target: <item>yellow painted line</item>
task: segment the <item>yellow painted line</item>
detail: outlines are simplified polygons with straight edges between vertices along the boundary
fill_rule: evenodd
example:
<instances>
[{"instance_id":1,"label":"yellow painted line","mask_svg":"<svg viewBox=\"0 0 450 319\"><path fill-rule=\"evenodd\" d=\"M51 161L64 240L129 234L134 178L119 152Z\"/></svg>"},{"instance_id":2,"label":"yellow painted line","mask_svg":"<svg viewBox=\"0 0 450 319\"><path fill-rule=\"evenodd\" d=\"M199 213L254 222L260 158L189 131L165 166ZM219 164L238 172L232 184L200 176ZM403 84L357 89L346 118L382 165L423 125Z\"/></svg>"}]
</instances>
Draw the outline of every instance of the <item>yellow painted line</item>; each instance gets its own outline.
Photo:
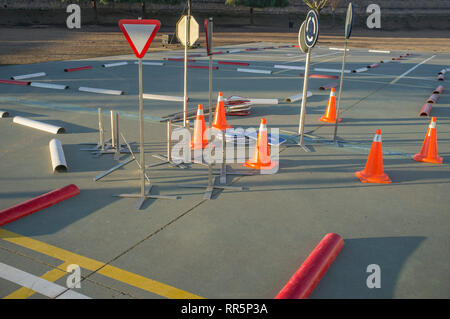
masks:
<instances>
[{"instance_id":1,"label":"yellow painted line","mask_svg":"<svg viewBox=\"0 0 450 319\"><path fill-rule=\"evenodd\" d=\"M64 263L57 267L49 271L42 276L39 278L41 278L48 281L54 282L68 274L67 273L66 270L68 265L71 263L65 262ZM35 291L26 287L22 287L9 295L3 298L4 299L24 299L28 298L33 295Z\"/></svg>"},{"instance_id":2,"label":"yellow painted line","mask_svg":"<svg viewBox=\"0 0 450 319\"><path fill-rule=\"evenodd\" d=\"M0 228L0 238L11 243L33 250L46 255L67 262L65 263L76 264L83 268L93 271L98 271L98 273L105 276L152 293L171 299L204 299L196 295L171 286L121 269L87 257L82 256L46 243Z\"/></svg>"}]
</instances>

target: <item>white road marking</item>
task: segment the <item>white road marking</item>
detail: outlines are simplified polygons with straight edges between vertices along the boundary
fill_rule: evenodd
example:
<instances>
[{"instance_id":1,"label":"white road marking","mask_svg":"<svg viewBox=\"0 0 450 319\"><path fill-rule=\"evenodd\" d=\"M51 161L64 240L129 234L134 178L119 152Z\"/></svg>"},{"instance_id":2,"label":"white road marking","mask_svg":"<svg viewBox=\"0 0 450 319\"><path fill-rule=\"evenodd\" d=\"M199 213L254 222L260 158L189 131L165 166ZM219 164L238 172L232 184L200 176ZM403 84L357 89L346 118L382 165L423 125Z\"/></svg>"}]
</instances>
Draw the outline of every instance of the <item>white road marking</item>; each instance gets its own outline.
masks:
<instances>
[{"instance_id":1,"label":"white road marking","mask_svg":"<svg viewBox=\"0 0 450 319\"><path fill-rule=\"evenodd\" d=\"M394 84L395 83L405 76L412 72L413 71L421 65L429 61L435 57L437 56L435 55L434 55L429 58L426 59L420 63L411 68L407 71L399 76L391 82L390 83L390 84Z\"/></svg>"}]
</instances>

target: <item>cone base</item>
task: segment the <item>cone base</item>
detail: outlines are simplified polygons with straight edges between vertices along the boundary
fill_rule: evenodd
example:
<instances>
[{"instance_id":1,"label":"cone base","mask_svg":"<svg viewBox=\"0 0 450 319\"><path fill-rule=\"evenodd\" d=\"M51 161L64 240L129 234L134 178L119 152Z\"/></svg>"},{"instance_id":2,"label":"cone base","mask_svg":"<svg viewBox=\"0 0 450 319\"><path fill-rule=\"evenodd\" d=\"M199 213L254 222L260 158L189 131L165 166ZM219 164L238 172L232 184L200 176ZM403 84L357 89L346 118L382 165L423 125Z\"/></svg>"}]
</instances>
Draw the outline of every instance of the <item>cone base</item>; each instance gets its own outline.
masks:
<instances>
[{"instance_id":1,"label":"cone base","mask_svg":"<svg viewBox=\"0 0 450 319\"><path fill-rule=\"evenodd\" d=\"M369 176L365 174L364 170L362 171L355 172L355 175L359 178L361 182L366 183L380 183L387 184L392 183L392 181L387 174L385 174L374 176Z\"/></svg>"},{"instance_id":2,"label":"cone base","mask_svg":"<svg viewBox=\"0 0 450 319\"><path fill-rule=\"evenodd\" d=\"M212 127L218 130L222 130L221 131L225 130L229 128L233 128L233 126L229 125L222 126L216 125L213 124Z\"/></svg>"},{"instance_id":3,"label":"cone base","mask_svg":"<svg viewBox=\"0 0 450 319\"><path fill-rule=\"evenodd\" d=\"M275 161L271 161L271 162L267 164L265 163L257 163L250 160L247 160L243 165L250 168L256 169L267 170L271 170L279 165L279 163Z\"/></svg>"},{"instance_id":4,"label":"cone base","mask_svg":"<svg viewBox=\"0 0 450 319\"><path fill-rule=\"evenodd\" d=\"M318 120L322 122L329 123L336 123L336 120L332 120L323 116L318 119ZM340 117L338 120L339 124L342 120Z\"/></svg>"},{"instance_id":5,"label":"cone base","mask_svg":"<svg viewBox=\"0 0 450 319\"><path fill-rule=\"evenodd\" d=\"M427 163L442 164L443 162L443 158L439 156L438 156L435 158L429 158L424 156L419 153L420 154L415 154L413 158L414 161L427 162Z\"/></svg>"}]
</instances>

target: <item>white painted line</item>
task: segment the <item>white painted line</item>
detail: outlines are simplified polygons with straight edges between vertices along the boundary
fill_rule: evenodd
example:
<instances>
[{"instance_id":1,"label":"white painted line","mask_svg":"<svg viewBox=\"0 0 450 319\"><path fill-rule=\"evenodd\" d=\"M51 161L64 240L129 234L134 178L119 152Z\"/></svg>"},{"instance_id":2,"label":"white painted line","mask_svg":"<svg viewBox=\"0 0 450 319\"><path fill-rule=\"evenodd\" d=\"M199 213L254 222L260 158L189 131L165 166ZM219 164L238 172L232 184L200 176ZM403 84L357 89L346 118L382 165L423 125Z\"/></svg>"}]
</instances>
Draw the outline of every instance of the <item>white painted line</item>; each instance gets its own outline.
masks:
<instances>
[{"instance_id":1,"label":"white painted line","mask_svg":"<svg viewBox=\"0 0 450 319\"><path fill-rule=\"evenodd\" d=\"M50 298L63 299L92 299L85 295L81 294L77 292L43 279L39 277L23 271L0 262L0 278L4 279L19 285L30 289L38 293Z\"/></svg>"},{"instance_id":2,"label":"white painted line","mask_svg":"<svg viewBox=\"0 0 450 319\"><path fill-rule=\"evenodd\" d=\"M278 104L278 99L254 99L250 98L250 105L258 104L263 105L269 105Z\"/></svg>"},{"instance_id":3,"label":"white painted line","mask_svg":"<svg viewBox=\"0 0 450 319\"><path fill-rule=\"evenodd\" d=\"M143 97L145 99L156 100L171 101L178 102L182 102L184 101L184 97L174 96L161 95L153 94L145 94L144 92ZM189 102L189 97L188 100Z\"/></svg>"},{"instance_id":4,"label":"white painted line","mask_svg":"<svg viewBox=\"0 0 450 319\"><path fill-rule=\"evenodd\" d=\"M159 66L163 66L166 64L162 62L142 62L143 65L150 65ZM135 62L135 64L139 64L139 62Z\"/></svg>"},{"instance_id":5,"label":"white painted line","mask_svg":"<svg viewBox=\"0 0 450 319\"><path fill-rule=\"evenodd\" d=\"M69 88L69 86L65 85L52 84L48 83L32 82L31 81L30 86L36 87L43 88L55 89L64 90Z\"/></svg>"},{"instance_id":6,"label":"white painted line","mask_svg":"<svg viewBox=\"0 0 450 319\"><path fill-rule=\"evenodd\" d=\"M283 69L301 70L305 70L305 67L303 66L299 66L283 65L274 65L274 68Z\"/></svg>"},{"instance_id":7,"label":"white painted line","mask_svg":"<svg viewBox=\"0 0 450 319\"><path fill-rule=\"evenodd\" d=\"M374 50L370 49L372 50L368 50L368 52L375 53L383 53L390 54L391 52L392 51L384 50Z\"/></svg>"},{"instance_id":8,"label":"white painted line","mask_svg":"<svg viewBox=\"0 0 450 319\"><path fill-rule=\"evenodd\" d=\"M46 76L46 73L44 72L39 72L41 73L36 73L23 75L13 76L10 78L13 80L19 80L31 78L38 77Z\"/></svg>"},{"instance_id":9,"label":"white painted line","mask_svg":"<svg viewBox=\"0 0 450 319\"><path fill-rule=\"evenodd\" d=\"M267 74L272 74L272 71L270 70L251 69L243 68L238 68L237 71L240 72L256 73Z\"/></svg>"},{"instance_id":10,"label":"white painted line","mask_svg":"<svg viewBox=\"0 0 450 319\"><path fill-rule=\"evenodd\" d=\"M126 65L129 63L127 62L116 62L118 63L103 64L102 66L106 68L118 66Z\"/></svg>"},{"instance_id":11,"label":"white painted line","mask_svg":"<svg viewBox=\"0 0 450 319\"><path fill-rule=\"evenodd\" d=\"M103 89L97 88L83 87L79 87L79 91L94 93L104 94L119 95L123 95L124 93L123 91L115 90Z\"/></svg>"},{"instance_id":12,"label":"white painted line","mask_svg":"<svg viewBox=\"0 0 450 319\"><path fill-rule=\"evenodd\" d=\"M418 64L411 68L407 71L399 76L391 82L390 83L390 84L394 84L395 83L405 76L412 72L413 71L421 65L429 61L435 57L437 56L435 55L431 56L431 57L424 60Z\"/></svg>"},{"instance_id":13,"label":"white painted line","mask_svg":"<svg viewBox=\"0 0 450 319\"><path fill-rule=\"evenodd\" d=\"M342 70L336 69L318 68L314 68L314 71L323 72L340 73L341 73ZM344 73L351 73L351 70L344 70Z\"/></svg>"}]
</instances>

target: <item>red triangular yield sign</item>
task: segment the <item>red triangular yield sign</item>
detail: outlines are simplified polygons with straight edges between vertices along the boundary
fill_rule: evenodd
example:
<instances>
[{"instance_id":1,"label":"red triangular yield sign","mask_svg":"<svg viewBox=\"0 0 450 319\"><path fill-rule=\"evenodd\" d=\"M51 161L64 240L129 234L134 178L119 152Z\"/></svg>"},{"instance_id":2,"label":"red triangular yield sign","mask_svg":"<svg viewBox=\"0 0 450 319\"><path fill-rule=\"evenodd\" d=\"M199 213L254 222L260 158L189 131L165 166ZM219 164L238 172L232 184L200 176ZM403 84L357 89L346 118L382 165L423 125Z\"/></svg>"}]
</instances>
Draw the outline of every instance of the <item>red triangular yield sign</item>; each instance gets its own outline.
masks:
<instances>
[{"instance_id":1,"label":"red triangular yield sign","mask_svg":"<svg viewBox=\"0 0 450 319\"><path fill-rule=\"evenodd\" d=\"M123 19L119 21L119 25L129 44L138 58L144 57L150 45L161 25L160 21L156 20L143 20L127 19Z\"/></svg>"}]
</instances>

